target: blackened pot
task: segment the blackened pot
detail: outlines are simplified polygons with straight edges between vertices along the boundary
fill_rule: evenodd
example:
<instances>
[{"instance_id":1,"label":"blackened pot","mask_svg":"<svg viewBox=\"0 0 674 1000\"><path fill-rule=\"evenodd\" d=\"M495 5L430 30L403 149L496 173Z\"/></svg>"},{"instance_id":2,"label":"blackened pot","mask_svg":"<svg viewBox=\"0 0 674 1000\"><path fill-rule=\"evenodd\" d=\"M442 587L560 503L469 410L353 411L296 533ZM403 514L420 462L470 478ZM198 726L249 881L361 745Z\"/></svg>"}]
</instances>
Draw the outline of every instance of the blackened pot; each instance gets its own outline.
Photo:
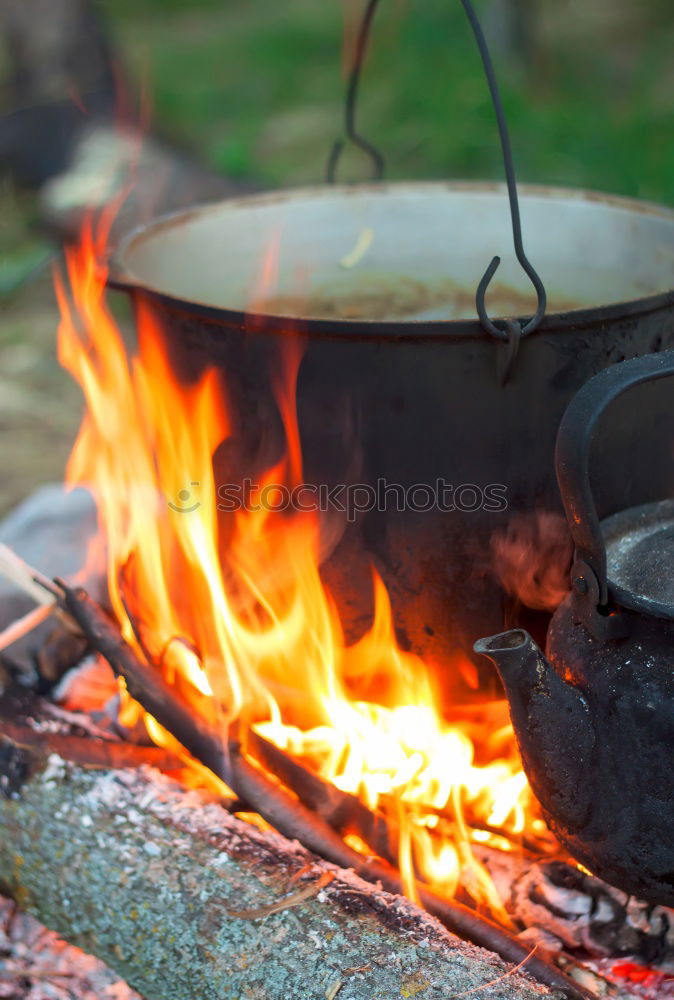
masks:
<instances>
[{"instance_id":1,"label":"blackened pot","mask_svg":"<svg viewBox=\"0 0 674 1000\"><path fill-rule=\"evenodd\" d=\"M449 698L457 664L471 660L474 639L516 622L503 620L518 579L503 582L494 568L494 540L537 511L561 512L552 460L557 426L570 399L589 377L615 362L674 346L674 211L592 193L523 187L520 204L528 254L547 286L551 306L538 331L523 340L511 378L501 385L505 346L484 333L474 316L474 290L493 253L505 255L489 305L491 315L533 313L528 281L511 257L507 199L501 186L484 184L393 184L312 189L255 196L179 213L131 234L115 255L110 284L149 304L165 329L173 368L186 383L212 364L224 369L236 419L233 437L216 461L218 481L227 483L255 477L279 456L284 441L273 391L284 334L299 331L306 340L297 393L306 481L331 485L364 483L381 493L373 509L342 520L342 539L323 566L352 637L365 627L370 609L370 561L377 566L390 592L400 642L443 668ZM657 498L669 491L674 429L671 387L662 384L611 409L611 436L599 435L596 494L600 516ZM444 479L444 508L427 509L429 493Z\"/></svg>"}]
</instances>

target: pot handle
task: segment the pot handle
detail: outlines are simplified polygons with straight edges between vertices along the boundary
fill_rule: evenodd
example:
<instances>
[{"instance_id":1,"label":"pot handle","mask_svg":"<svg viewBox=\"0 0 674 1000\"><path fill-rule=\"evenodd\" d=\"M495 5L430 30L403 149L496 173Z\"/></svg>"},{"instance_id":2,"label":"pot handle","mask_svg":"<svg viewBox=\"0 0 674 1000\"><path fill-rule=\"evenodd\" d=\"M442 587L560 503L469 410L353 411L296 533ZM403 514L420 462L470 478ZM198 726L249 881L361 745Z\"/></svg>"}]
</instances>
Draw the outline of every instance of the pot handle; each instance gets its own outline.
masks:
<instances>
[{"instance_id":1,"label":"pot handle","mask_svg":"<svg viewBox=\"0 0 674 1000\"><path fill-rule=\"evenodd\" d=\"M488 85L499 132L508 193L513 243L517 259L533 285L537 298L536 313L525 322L505 321L498 327L489 317L486 306L486 292L501 262L500 256L494 256L484 273L476 292L476 308L481 325L488 334L508 344L508 369L512 368L521 338L534 332L540 324L546 311L547 295L542 280L526 255L524 247L513 155L504 109L485 35L471 0L461 0L479 51ZM356 41L354 58L347 82L345 105L345 133L351 142L369 156L373 169L373 180L380 181L384 174L384 158L379 150L359 133L356 126L356 111L360 78L371 28L379 0L367 0ZM337 167L346 142L340 138L334 143L329 155L326 168L326 181L335 184Z\"/></svg>"},{"instance_id":2,"label":"pot handle","mask_svg":"<svg viewBox=\"0 0 674 1000\"><path fill-rule=\"evenodd\" d=\"M590 379L573 398L566 409L557 434L555 457L557 479L575 549L575 561L571 576L575 604L581 618L596 638L611 638L625 633L616 616L609 613L609 602L606 549L591 488L589 472L589 452L598 420L610 404L628 390L640 384L674 375L674 351L666 351L615 364Z\"/></svg>"}]
</instances>

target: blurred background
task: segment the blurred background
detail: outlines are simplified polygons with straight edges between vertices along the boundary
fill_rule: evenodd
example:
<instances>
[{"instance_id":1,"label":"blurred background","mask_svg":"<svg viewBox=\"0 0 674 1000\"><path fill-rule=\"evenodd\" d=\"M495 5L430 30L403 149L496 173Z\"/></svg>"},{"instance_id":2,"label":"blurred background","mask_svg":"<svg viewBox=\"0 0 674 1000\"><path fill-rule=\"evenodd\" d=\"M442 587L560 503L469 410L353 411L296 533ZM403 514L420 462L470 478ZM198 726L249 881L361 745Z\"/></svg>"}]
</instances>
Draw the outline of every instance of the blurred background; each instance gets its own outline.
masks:
<instances>
[{"instance_id":1,"label":"blurred background","mask_svg":"<svg viewBox=\"0 0 674 1000\"><path fill-rule=\"evenodd\" d=\"M62 240L77 231L82 204L92 192L101 203L112 190L110 163L120 161L113 126L116 121L141 123L146 132L146 168L140 194L125 216L125 226L180 203L274 186L322 182L329 147L341 131L345 67L362 3L353 0L94 0L3 0L0 17L0 514L42 482L60 478L81 415L79 393L55 361L56 312L50 274ZM477 7L491 46L505 100L520 181L588 187L674 205L674 8L670 0L478 0ZM475 44L459 0L381 0L361 88L359 128L385 153L389 179L503 178L493 113ZM368 164L350 155L342 179L367 178Z\"/></svg>"}]
</instances>

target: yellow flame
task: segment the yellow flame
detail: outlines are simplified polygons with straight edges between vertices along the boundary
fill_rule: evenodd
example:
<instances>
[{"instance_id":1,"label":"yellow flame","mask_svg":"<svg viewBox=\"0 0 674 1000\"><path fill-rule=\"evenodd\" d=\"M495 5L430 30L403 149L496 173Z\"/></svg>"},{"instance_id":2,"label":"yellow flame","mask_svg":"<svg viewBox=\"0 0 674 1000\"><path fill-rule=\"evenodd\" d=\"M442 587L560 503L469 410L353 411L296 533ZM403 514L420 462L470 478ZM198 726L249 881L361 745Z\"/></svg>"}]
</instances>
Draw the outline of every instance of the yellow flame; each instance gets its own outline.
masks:
<instances>
[{"instance_id":1,"label":"yellow flame","mask_svg":"<svg viewBox=\"0 0 674 1000\"><path fill-rule=\"evenodd\" d=\"M97 264L97 247L91 233L85 233L79 247L67 253L68 283L56 280L60 307L59 358L83 388L87 409L66 473L69 484L86 484L94 491L107 550L107 575L112 606L125 637L152 660L200 713L223 725L237 718L303 760L326 779L394 818L400 829L400 865L408 893L415 895L414 878L421 878L449 896L461 888L506 921L505 911L485 870L471 854L472 822L517 834L535 822L527 818L528 791L502 704L483 706L472 721L465 709L450 723L438 711L432 674L422 660L397 648L388 593L374 572L374 617L370 630L355 644L346 646L335 604L319 575L320 521L316 514L242 510L230 515L217 512L213 454L231 430L222 375L211 369L196 384L180 385L169 367L162 332L147 305L138 305L138 348L131 357L104 300L105 275ZM289 335L276 393L287 441L287 455L263 477L263 484L301 482L301 457L294 401L301 352L298 342ZM154 719L145 719L154 741L179 749ZM140 714L126 695L122 720L130 725ZM264 268L274 272L273 253ZM350 837L365 852L369 846Z\"/></svg>"}]
</instances>

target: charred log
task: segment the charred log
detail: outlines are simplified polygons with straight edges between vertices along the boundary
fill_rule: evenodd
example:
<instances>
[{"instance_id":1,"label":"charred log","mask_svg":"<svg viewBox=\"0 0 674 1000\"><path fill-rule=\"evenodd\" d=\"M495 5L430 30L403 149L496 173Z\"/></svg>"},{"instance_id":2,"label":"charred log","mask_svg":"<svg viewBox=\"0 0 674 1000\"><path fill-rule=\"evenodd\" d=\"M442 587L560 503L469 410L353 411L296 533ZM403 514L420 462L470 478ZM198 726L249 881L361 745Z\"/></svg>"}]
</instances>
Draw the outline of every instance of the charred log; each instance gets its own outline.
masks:
<instances>
[{"instance_id":1,"label":"charred log","mask_svg":"<svg viewBox=\"0 0 674 1000\"><path fill-rule=\"evenodd\" d=\"M246 735L246 744L255 759L280 779L298 798L301 803L324 820L334 830L341 834L354 832L379 856L392 864L397 864L398 827L390 818L367 808L357 796L343 791L321 779L291 755L251 730Z\"/></svg>"},{"instance_id":2,"label":"charred log","mask_svg":"<svg viewBox=\"0 0 674 1000\"><path fill-rule=\"evenodd\" d=\"M182 763L170 753L157 747L145 747L112 740L102 740L73 734L40 732L28 726L2 720L0 724L0 755L5 751L9 757L13 753L18 756L29 751L30 760L37 756L44 760L53 754L84 767L95 769L114 769L139 767L145 764L165 771L178 770Z\"/></svg>"}]
</instances>

